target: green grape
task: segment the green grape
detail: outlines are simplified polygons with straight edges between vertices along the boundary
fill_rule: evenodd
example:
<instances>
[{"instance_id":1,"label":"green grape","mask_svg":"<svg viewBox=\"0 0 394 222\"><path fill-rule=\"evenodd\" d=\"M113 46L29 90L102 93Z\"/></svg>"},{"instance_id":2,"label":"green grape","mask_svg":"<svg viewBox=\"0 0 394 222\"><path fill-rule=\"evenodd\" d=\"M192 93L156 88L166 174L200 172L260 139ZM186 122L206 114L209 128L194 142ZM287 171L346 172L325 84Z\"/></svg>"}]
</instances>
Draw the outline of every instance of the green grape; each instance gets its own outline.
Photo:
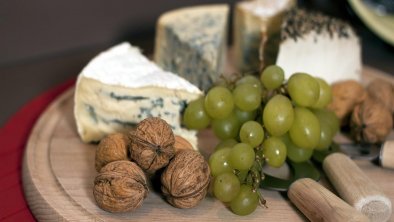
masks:
<instances>
[{"instance_id":1,"label":"green grape","mask_svg":"<svg viewBox=\"0 0 394 222\"><path fill-rule=\"evenodd\" d=\"M192 129L200 130L201 129L207 128L210 123L210 118L206 112L204 108L204 99L205 98L201 97L196 100L190 102L186 108L183 117L183 122L186 126L187 128Z\"/></svg>"},{"instance_id":2,"label":"green grape","mask_svg":"<svg viewBox=\"0 0 394 222\"><path fill-rule=\"evenodd\" d=\"M209 160L208 162L210 167L211 173L214 176L216 176L222 173L227 172L232 172L233 170L229 163L229 157L231 150L231 148L224 148L214 152L209 158Z\"/></svg>"},{"instance_id":3,"label":"green grape","mask_svg":"<svg viewBox=\"0 0 394 222\"><path fill-rule=\"evenodd\" d=\"M232 94L229 89L226 88L221 86L216 86L211 89L210 89L205 97L204 104L205 109L209 116L215 119L221 119L225 118L229 115L230 115L234 107L234 103L233 99Z\"/></svg>"},{"instance_id":4,"label":"green grape","mask_svg":"<svg viewBox=\"0 0 394 222\"><path fill-rule=\"evenodd\" d=\"M249 170L238 170L235 175L237 176L241 184L242 184L246 181L246 177L247 178L249 174Z\"/></svg>"},{"instance_id":5,"label":"green grape","mask_svg":"<svg viewBox=\"0 0 394 222\"><path fill-rule=\"evenodd\" d=\"M255 121L246 121L241 127L239 133L239 135L241 142L246 143L252 146L253 147L255 147L261 144L264 138L264 132L263 128L260 123L259 123Z\"/></svg>"},{"instance_id":6,"label":"green grape","mask_svg":"<svg viewBox=\"0 0 394 222\"><path fill-rule=\"evenodd\" d=\"M259 201L259 196L257 192L253 190L251 186L247 185L243 184L245 185L241 185L240 189L237 196L230 202L230 207L232 211L233 212L238 215L242 215L241 216L250 214L255 211L258 205Z\"/></svg>"},{"instance_id":7,"label":"green grape","mask_svg":"<svg viewBox=\"0 0 394 222\"><path fill-rule=\"evenodd\" d=\"M263 111L263 123L265 127L270 134L274 136L280 136L287 132L293 124L294 116L294 110L290 101L288 98L282 95L276 95L270 99L266 105Z\"/></svg>"},{"instance_id":8,"label":"green grape","mask_svg":"<svg viewBox=\"0 0 394 222\"><path fill-rule=\"evenodd\" d=\"M274 137L270 137L263 142L263 154L268 165L274 167L278 168L278 167L282 166L286 159L287 154L287 150L286 146L284 142L278 138Z\"/></svg>"},{"instance_id":9,"label":"green grape","mask_svg":"<svg viewBox=\"0 0 394 222\"><path fill-rule=\"evenodd\" d=\"M238 120L241 124L245 123L246 121L255 120L255 119L257 115L257 110L249 111L245 111L241 110L236 107L235 107L234 111L236 116L237 116Z\"/></svg>"},{"instance_id":10,"label":"green grape","mask_svg":"<svg viewBox=\"0 0 394 222\"><path fill-rule=\"evenodd\" d=\"M240 123L239 123L235 113L231 113L230 115L223 119L214 119L212 122L212 128L214 133L216 137L222 140L233 138L237 138L240 127Z\"/></svg>"},{"instance_id":11,"label":"green grape","mask_svg":"<svg viewBox=\"0 0 394 222\"><path fill-rule=\"evenodd\" d=\"M251 75L247 75L241 78L236 82L236 86L243 84L251 84L256 88L260 89L261 90L262 88L260 80L255 76Z\"/></svg>"},{"instance_id":12,"label":"green grape","mask_svg":"<svg viewBox=\"0 0 394 222\"><path fill-rule=\"evenodd\" d=\"M295 103L300 106L309 107L313 106L318 100L319 98L319 91L320 89L318 81L315 78L308 74L304 73L295 73L289 78L288 83L288 91L290 96Z\"/></svg>"},{"instance_id":13,"label":"green grape","mask_svg":"<svg viewBox=\"0 0 394 222\"><path fill-rule=\"evenodd\" d=\"M246 84L241 84L237 86L236 87L233 91L233 99L236 106L240 109L244 111L252 111L256 109L260 106L261 102L261 90L257 88L252 86L251 84L248 84L244 83Z\"/></svg>"},{"instance_id":14,"label":"green grape","mask_svg":"<svg viewBox=\"0 0 394 222\"><path fill-rule=\"evenodd\" d=\"M280 138L286 145L287 151L287 157L292 161L297 163L306 161L310 159L312 155L314 150L312 149L305 149L298 147L292 143L292 142L288 134L286 134Z\"/></svg>"},{"instance_id":15,"label":"green grape","mask_svg":"<svg viewBox=\"0 0 394 222\"><path fill-rule=\"evenodd\" d=\"M301 107L296 107L294 110L294 121L289 131L290 138L294 144L301 148L314 149L318 145L320 137L320 124L318 119L309 109Z\"/></svg>"},{"instance_id":16,"label":"green grape","mask_svg":"<svg viewBox=\"0 0 394 222\"><path fill-rule=\"evenodd\" d=\"M315 108L323 108L325 107L331 102L332 98L332 93L330 85L327 82L320 78L316 78L317 81L319 85L319 97L317 101L312 107Z\"/></svg>"},{"instance_id":17,"label":"green grape","mask_svg":"<svg viewBox=\"0 0 394 222\"><path fill-rule=\"evenodd\" d=\"M315 148L315 149L320 150L325 150L329 148L332 142L334 136L332 131L329 125L325 124L321 121L319 121L320 123L320 137L319 142Z\"/></svg>"},{"instance_id":18,"label":"green grape","mask_svg":"<svg viewBox=\"0 0 394 222\"><path fill-rule=\"evenodd\" d=\"M237 195L239 193L240 189L241 186L237 176L236 176L232 173L223 173L219 175L214 178L213 191L214 194L216 198L223 202L229 202L233 200Z\"/></svg>"},{"instance_id":19,"label":"green grape","mask_svg":"<svg viewBox=\"0 0 394 222\"><path fill-rule=\"evenodd\" d=\"M316 147L316 149L321 150L325 150L329 148L335 135L339 129L339 122L335 115L332 111L324 109L317 109L312 112L315 114L319 121L321 130L319 143Z\"/></svg>"},{"instance_id":20,"label":"green grape","mask_svg":"<svg viewBox=\"0 0 394 222\"><path fill-rule=\"evenodd\" d=\"M306 149L298 147L292 143L291 144L287 146L287 157L294 162L304 162L310 159L312 155L314 150L312 149Z\"/></svg>"},{"instance_id":21,"label":"green grape","mask_svg":"<svg viewBox=\"0 0 394 222\"><path fill-rule=\"evenodd\" d=\"M218 143L215 148L215 151L226 148L231 148L238 143L238 141L232 138L230 139L223 140Z\"/></svg>"},{"instance_id":22,"label":"green grape","mask_svg":"<svg viewBox=\"0 0 394 222\"><path fill-rule=\"evenodd\" d=\"M272 90L278 88L284 81L284 72L282 68L276 65L272 65L265 68L260 77L261 83L262 81L263 86L269 90Z\"/></svg>"},{"instance_id":23,"label":"green grape","mask_svg":"<svg viewBox=\"0 0 394 222\"><path fill-rule=\"evenodd\" d=\"M338 118L334 112L330 110L326 109L316 109L312 111L314 112L314 113L320 121L324 122L324 124L329 125L331 129L333 136L340 130L340 123Z\"/></svg>"},{"instance_id":24,"label":"green grape","mask_svg":"<svg viewBox=\"0 0 394 222\"><path fill-rule=\"evenodd\" d=\"M238 144L234 146L231 150L229 158L230 165L235 169L242 170L247 170L253 165L255 157L255 153L253 148L248 144L244 143L238 143Z\"/></svg>"}]
</instances>

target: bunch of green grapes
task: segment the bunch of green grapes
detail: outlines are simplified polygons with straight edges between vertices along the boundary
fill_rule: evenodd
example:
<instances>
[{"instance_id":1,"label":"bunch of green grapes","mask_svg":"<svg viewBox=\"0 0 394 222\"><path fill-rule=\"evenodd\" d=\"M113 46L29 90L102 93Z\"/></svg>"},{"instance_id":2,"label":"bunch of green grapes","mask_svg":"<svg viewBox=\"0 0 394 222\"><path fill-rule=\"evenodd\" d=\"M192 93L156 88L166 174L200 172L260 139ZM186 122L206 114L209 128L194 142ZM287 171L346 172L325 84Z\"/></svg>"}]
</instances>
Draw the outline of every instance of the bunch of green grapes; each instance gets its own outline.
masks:
<instances>
[{"instance_id":1,"label":"bunch of green grapes","mask_svg":"<svg viewBox=\"0 0 394 222\"><path fill-rule=\"evenodd\" d=\"M332 95L330 86L323 79L317 78L305 73L294 73L286 82L283 71L279 66L273 65L268 67L261 73L260 78L250 75L242 77L234 84L226 86L216 86L210 89L205 96L189 103L184 113L183 122L188 128L200 130L211 126L215 136L221 140L210 157L209 162L213 178L213 193L217 199L229 204L230 208L235 214L244 215L252 213L258 205L265 202L259 192L259 184L264 177L261 165L266 164L272 167L281 167L287 159L296 162L302 162L310 159L314 150L321 150L328 149L334 136L339 129L339 122L334 113L324 108L330 103Z\"/></svg>"}]
</instances>

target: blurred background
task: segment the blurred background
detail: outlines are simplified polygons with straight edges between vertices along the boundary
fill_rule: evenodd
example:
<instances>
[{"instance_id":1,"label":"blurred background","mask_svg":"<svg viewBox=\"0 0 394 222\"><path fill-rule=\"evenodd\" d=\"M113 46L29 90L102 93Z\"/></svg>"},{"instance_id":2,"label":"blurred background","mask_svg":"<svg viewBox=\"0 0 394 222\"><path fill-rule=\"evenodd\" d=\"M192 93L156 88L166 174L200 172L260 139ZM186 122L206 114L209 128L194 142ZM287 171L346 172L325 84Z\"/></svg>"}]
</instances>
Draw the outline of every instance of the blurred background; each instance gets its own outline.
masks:
<instances>
[{"instance_id":1,"label":"blurred background","mask_svg":"<svg viewBox=\"0 0 394 222\"><path fill-rule=\"evenodd\" d=\"M153 48L156 20L163 12L179 7L199 4L218 3L228 3L232 6L238 1L208 0L174 0L156 1L150 0L138 1L128 0L100 1L88 0L80 1L72 0L66 1L40 0L32 1L10 0L0 0L0 100L2 104L0 108L0 127L4 125L8 118L31 99L43 92L67 80L75 78L87 62L99 52L121 41L128 41L142 48L145 54L150 55ZM350 6L347 0L298 0L298 6L321 11L327 14L344 19L351 23L361 37L363 50L362 58L365 65L372 66L394 76L394 48L371 31L359 18Z\"/></svg>"}]
</instances>

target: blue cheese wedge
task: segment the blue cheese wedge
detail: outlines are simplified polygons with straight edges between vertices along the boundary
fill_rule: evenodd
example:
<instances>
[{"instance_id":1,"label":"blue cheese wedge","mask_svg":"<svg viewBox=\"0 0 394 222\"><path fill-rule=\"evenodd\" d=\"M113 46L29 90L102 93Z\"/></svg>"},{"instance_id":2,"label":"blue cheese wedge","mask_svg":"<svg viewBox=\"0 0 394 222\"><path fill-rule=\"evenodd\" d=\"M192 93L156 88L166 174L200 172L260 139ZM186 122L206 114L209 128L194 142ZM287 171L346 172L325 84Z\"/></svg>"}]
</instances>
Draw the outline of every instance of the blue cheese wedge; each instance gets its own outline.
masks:
<instances>
[{"instance_id":1,"label":"blue cheese wedge","mask_svg":"<svg viewBox=\"0 0 394 222\"><path fill-rule=\"evenodd\" d=\"M318 12L314 12L298 9L293 9L286 16L282 28L278 54L275 63L283 68L288 79L293 73L300 72L305 72L324 79L329 83L347 79L360 80L362 67L361 58L361 51L360 40L350 25L341 20L324 15Z\"/></svg>"},{"instance_id":2,"label":"blue cheese wedge","mask_svg":"<svg viewBox=\"0 0 394 222\"><path fill-rule=\"evenodd\" d=\"M153 116L162 118L171 126L175 134L182 136L186 139L196 148L197 144L196 131L187 130L181 126L181 114L185 106L188 102L201 96L202 92L195 86L186 80L172 73L163 70L155 64L142 55L139 49L130 45L129 43L122 43L100 54L91 60L78 76L75 94L75 102L74 111L78 132L81 138L85 142L93 142L98 141L110 133L126 131L133 127L145 118Z\"/></svg>"},{"instance_id":3,"label":"blue cheese wedge","mask_svg":"<svg viewBox=\"0 0 394 222\"><path fill-rule=\"evenodd\" d=\"M283 17L286 11L287 11L295 5L295 0L253 0L251 1L241 1L235 5L235 10L233 35L234 41L234 59L236 68L243 72L252 72L259 71L260 67L260 56L259 58L260 43L264 41L265 47L265 53L276 54L277 48L270 46L276 46L267 41L274 35L279 35ZM275 60L264 61L264 65L273 64ZM265 58L272 58L270 55Z\"/></svg>"},{"instance_id":4,"label":"blue cheese wedge","mask_svg":"<svg viewBox=\"0 0 394 222\"><path fill-rule=\"evenodd\" d=\"M226 57L227 33L228 13L229 9L228 5L222 4L217 5L211 5L188 7L170 11L162 15L158 20L156 34L154 61L165 70L173 72L188 80L202 90L208 90L216 81L223 71Z\"/></svg>"}]
</instances>

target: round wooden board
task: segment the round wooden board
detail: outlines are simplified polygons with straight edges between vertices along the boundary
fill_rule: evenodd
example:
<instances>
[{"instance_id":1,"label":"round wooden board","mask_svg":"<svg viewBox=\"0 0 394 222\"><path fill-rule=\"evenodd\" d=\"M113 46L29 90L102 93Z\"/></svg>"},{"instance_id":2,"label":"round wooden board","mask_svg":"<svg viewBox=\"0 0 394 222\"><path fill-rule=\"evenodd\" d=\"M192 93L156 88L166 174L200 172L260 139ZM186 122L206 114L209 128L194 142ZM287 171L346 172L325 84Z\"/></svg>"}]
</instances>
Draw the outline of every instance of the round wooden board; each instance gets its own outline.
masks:
<instances>
[{"instance_id":1,"label":"round wooden board","mask_svg":"<svg viewBox=\"0 0 394 222\"><path fill-rule=\"evenodd\" d=\"M141 221L225 221L233 220L242 221L303 221L307 219L289 202L286 196L275 191L261 190L267 201L269 209L260 207L251 215L240 217L233 214L219 201L208 195L197 207L190 209L177 209L168 204L162 197L158 191L152 189L141 207L134 212L117 214L105 212L96 205L92 192L94 178L97 174L94 168L94 160L96 145L82 143L77 133L73 112L73 100L74 90L70 89L52 103L42 115L33 130L28 141L23 162L23 183L25 195L31 210L38 220L95 221L122 221L126 220ZM365 161L357 161L358 165L378 184L394 203L394 190L392 186L394 179L394 171L381 168ZM202 154L207 157L217 141L208 129L199 133L199 143ZM391 77L372 69L366 68L363 73L365 82L377 77L392 81Z\"/></svg>"}]
</instances>

